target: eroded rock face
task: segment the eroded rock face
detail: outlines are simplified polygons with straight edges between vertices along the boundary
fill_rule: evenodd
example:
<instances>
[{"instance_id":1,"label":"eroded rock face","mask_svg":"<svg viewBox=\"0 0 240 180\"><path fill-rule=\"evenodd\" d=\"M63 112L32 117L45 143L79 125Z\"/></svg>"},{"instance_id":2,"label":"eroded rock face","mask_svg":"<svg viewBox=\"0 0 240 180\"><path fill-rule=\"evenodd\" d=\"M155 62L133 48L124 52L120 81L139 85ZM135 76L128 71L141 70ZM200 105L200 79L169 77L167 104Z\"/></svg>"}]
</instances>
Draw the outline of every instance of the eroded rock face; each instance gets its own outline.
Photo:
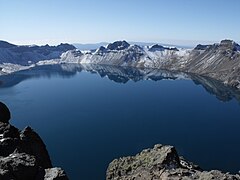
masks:
<instances>
[{"instance_id":1,"label":"eroded rock face","mask_svg":"<svg viewBox=\"0 0 240 180\"><path fill-rule=\"evenodd\" d=\"M20 131L16 128L5 121L1 121L0 118L0 180L62 180L66 180L68 179L65 172L59 168L53 168L48 152L44 143L38 134L33 130L29 127L27 127L22 131ZM0 113L4 112L2 108ZM9 109L4 105L6 108Z\"/></svg>"},{"instance_id":2,"label":"eroded rock face","mask_svg":"<svg viewBox=\"0 0 240 180\"><path fill-rule=\"evenodd\" d=\"M188 161L183 158L178 156L177 152L173 146L168 146L157 144L159 145L155 145L153 149L148 149L144 150L140 153L135 156L131 156L113 160L109 165L106 175L106 180L169 180L178 180L182 179L186 180L197 179L208 180L212 179L225 180L236 180L240 179L240 175L234 175L222 173L222 172L217 170L209 171L204 171L198 166Z\"/></svg>"}]
</instances>

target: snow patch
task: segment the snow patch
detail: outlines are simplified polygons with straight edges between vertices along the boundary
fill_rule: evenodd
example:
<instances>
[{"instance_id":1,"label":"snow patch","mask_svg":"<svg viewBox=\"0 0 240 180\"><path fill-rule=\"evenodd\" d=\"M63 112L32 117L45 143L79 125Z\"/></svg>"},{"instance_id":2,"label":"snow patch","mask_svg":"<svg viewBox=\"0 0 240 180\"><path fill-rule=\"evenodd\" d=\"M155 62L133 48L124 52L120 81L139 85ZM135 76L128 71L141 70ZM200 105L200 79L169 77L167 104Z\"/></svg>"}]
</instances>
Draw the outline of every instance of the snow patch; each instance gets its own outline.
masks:
<instances>
[{"instance_id":1,"label":"snow patch","mask_svg":"<svg viewBox=\"0 0 240 180\"><path fill-rule=\"evenodd\" d=\"M24 66L16 64L8 63L2 63L4 64L0 64L1 72L8 74L18 71L29 69L35 66L36 65Z\"/></svg>"}]
</instances>

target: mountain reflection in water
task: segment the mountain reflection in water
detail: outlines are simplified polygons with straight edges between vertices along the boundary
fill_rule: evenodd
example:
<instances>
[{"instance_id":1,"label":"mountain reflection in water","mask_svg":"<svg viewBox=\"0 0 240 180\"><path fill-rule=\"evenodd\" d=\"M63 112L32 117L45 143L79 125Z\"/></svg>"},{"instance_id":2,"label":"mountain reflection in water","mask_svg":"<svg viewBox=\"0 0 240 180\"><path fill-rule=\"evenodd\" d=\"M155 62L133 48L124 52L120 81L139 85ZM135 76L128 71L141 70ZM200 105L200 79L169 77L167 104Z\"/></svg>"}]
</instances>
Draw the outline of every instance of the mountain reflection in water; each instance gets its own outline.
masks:
<instances>
[{"instance_id":1,"label":"mountain reflection in water","mask_svg":"<svg viewBox=\"0 0 240 180\"><path fill-rule=\"evenodd\" d=\"M75 76L78 72L85 71L95 74L99 74L102 78L106 77L111 80L117 83L126 83L131 80L135 82L146 80L160 81L163 80L169 80L186 79L191 80L197 85L201 85L209 93L214 96L221 101L226 102L235 99L240 103L240 91L236 89L226 86L220 82L210 78L198 75L192 74L188 74L181 72L174 72L165 70L153 69L140 69L129 67L122 67L113 66L90 64L61 64L57 65L53 65L37 66L28 70L20 71L12 74L0 76L0 88L6 88L14 86L18 84L27 79L45 77L49 78L57 76L68 78Z\"/></svg>"}]
</instances>

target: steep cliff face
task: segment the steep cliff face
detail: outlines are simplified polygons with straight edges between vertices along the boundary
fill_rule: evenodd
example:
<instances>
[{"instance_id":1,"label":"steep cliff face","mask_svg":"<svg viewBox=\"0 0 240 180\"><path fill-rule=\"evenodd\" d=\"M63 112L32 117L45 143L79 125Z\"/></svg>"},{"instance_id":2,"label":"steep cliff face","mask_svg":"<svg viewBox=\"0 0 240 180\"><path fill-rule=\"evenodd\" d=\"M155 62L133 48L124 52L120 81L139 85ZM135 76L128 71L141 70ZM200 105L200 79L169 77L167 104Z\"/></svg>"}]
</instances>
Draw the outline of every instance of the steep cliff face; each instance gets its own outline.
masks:
<instances>
[{"instance_id":1,"label":"steep cliff face","mask_svg":"<svg viewBox=\"0 0 240 180\"><path fill-rule=\"evenodd\" d=\"M184 66L183 70L185 71L203 75L211 77L215 79L217 79L229 85L240 88L240 46L234 42L229 40L224 40L219 44L210 45L202 49L196 48L191 51L190 55L188 60Z\"/></svg>"}]
</instances>

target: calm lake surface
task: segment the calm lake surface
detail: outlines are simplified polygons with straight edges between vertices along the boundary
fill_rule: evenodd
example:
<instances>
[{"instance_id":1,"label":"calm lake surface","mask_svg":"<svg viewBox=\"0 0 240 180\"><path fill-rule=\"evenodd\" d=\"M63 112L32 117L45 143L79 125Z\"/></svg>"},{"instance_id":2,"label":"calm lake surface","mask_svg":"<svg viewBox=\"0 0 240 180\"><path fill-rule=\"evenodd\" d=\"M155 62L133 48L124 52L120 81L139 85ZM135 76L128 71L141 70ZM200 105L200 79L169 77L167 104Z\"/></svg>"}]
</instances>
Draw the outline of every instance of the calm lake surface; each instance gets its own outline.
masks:
<instances>
[{"instance_id":1,"label":"calm lake surface","mask_svg":"<svg viewBox=\"0 0 240 180\"><path fill-rule=\"evenodd\" d=\"M187 75L155 70L140 70L128 68L120 68L105 66L93 66L83 67L79 65L57 65L55 66L43 66L9 75L0 77L0 100L8 105L12 113L12 124L21 129L29 125L42 137L46 145L54 165L64 168L71 179L96 180L105 179L105 174L108 164L115 158L135 154L158 143L174 145L177 149L179 154L199 165L204 169L216 169L237 173L240 169L240 107L239 103L240 93L235 90L226 87L212 80L191 75L192 80L181 79L173 80Z\"/></svg>"}]
</instances>

